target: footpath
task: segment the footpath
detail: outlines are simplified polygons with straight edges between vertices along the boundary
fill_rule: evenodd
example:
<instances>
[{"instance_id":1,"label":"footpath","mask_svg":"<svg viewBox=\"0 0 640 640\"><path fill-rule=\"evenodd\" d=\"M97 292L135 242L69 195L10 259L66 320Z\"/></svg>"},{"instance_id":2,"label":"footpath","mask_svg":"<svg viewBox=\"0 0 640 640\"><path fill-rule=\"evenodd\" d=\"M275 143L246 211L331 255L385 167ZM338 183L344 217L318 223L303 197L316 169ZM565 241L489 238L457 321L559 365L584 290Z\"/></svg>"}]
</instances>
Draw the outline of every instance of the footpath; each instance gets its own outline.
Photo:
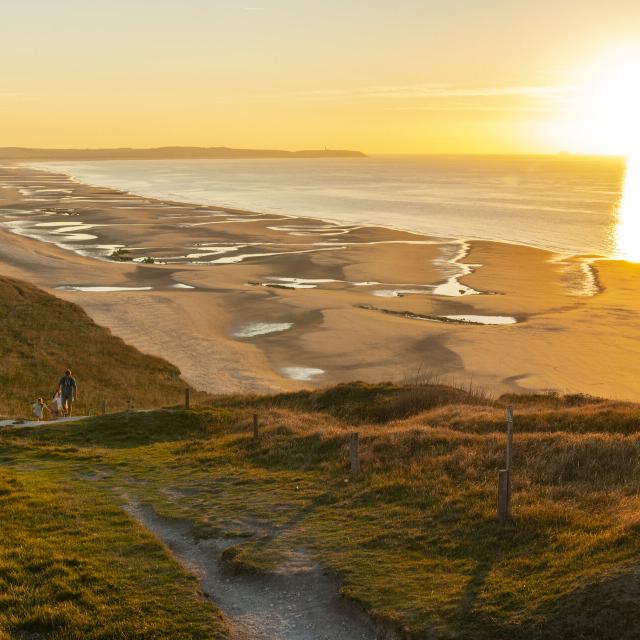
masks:
<instances>
[{"instance_id":1,"label":"footpath","mask_svg":"<svg viewBox=\"0 0 640 640\"><path fill-rule=\"evenodd\" d=\"M15 420L14 419L4 420L0 420L0 428L19 428L26 427L49 426L61 423L81 420L90 416L70 416L72 417L58 418L49 420L39 421Z\"/></svg>"}]
</instances>

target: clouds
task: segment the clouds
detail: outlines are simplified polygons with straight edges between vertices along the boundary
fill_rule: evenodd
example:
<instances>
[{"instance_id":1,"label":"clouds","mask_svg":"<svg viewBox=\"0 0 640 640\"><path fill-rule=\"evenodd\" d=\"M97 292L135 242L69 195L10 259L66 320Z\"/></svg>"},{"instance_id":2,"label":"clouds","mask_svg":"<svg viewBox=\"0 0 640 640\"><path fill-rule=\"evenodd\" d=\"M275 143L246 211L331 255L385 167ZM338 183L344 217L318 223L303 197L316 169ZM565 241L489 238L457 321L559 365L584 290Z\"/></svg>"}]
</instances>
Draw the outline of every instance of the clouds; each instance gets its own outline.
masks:
<instances>
[{"instance_id":1,"label":"clouds","mask_svg":"<svg viewBox=\"0 0 640 640\"><path fill-rule=\"evenodd\" d=\"M468 87L443 84L427 84L423 85L409 85L372 87L364 92L370 97L407 98L473 98L496 97L529 97L533 98L550 97L566 95L570 88L561 86L472 86Z\"/></svg>"},{"instance_id":2,"label":"clouds","mask_svg":"<svg viewBox=\"0 0 640 640\"><path fill-rule=\"evenodd\" d=\"M456 86L448 84L431 84L397 85L386 85L352 89L317 89L303 92L302 95L324 97L357 96L376 98L404 99L417 98L472 98L495 97L515 97L548 98L565 96L570 94L575 88L570 85L546 86L527 85L523 86Z\"/></svg>"},{"instance_id":3,"label":"clouds","mask_svg":"<svg viewBox=\"0 0 640 640\"><path fill-rule=\"evenodd\" d=\"M376 103L388 109L403 111L478 111L545 110L573 100L579 92L578 88L572 85L486 85L470 86L441 83L425 83L423 84L389 85L379 85L350 89L317 89L299 93L298 96L307 99L340 102L350 100L362 103Z\"/></svg>"}]
</instances>

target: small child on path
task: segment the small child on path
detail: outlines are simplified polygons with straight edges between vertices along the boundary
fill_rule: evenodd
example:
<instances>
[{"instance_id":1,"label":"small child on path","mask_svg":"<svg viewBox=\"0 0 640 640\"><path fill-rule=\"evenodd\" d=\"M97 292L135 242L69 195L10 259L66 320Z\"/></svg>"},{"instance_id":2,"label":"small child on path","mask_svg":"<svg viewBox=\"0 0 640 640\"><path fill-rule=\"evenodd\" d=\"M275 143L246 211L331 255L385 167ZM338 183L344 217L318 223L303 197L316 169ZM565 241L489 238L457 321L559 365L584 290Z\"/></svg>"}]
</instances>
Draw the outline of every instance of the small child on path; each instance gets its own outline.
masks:
<instances>
[{"instance_id":1,"label":"small child on path","mask_svg":"<svg viewBox=\"0 0 640 640\"><path fill-rule=\"evenodd\" d=\"M52 413L54 413L56 417L62 417L62 400L61 395L59 389L52 395Z\"/></svg>"},{"instance_id":2,"label":"small child on path","mask_svg":"<svg viewBox=\"0 0 640 640\"><path fill-rule=\"evenodd\" d=\"M48 406L45 404L43 398L38 398L32 405L33 414L36 420L39 421L43 419L45 411L49 410Z\"/></svg>"}]
</instances>

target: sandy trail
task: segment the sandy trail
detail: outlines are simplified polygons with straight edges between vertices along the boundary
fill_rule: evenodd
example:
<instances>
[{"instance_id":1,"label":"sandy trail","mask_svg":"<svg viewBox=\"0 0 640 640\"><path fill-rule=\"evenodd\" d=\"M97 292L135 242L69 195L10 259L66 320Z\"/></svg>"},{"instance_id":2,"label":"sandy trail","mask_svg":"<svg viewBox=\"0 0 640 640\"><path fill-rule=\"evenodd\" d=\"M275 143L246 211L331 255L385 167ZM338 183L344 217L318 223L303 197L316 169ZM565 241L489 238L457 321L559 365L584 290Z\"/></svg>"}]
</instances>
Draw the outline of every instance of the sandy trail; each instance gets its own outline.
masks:
<instances>
[{"instance_id":1,"label":"sandy trail","mask_svg":"<svg viewBox=\"0 0 640 640\"><path fill-rule=\"evenodd\" d=\"M230 628L232 640L364 640L392 639L386 632L379 634L364 614L339 596L334 580L326 575L310 560L303 564L298 563L294 570L267 576L232 576L221 567L218 556L225 549L235 543L229 539L195 541L190 534L188 523L168 522L157 516L152 509L130 501L126 507L127 512L165 544L184 568L198 577L203 591L222 611Z\"/></svg>"}]
</instances>

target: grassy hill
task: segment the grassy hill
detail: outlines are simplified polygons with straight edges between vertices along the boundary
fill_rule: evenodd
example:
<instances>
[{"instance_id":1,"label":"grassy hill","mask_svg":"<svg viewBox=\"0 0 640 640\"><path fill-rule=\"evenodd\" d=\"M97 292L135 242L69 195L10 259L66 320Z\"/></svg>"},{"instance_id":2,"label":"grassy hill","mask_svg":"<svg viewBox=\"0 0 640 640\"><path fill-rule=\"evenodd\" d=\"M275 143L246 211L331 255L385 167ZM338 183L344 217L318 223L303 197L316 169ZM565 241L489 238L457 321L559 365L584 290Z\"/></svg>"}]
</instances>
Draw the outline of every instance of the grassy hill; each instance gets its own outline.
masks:
<instances>
[{"instance_id":1,"label":"grassy hill","mask_svg":"<svg viewBox=\"0 0 640 640\"><path fill-rule=\"evenodd\" d=\"M77 379L79 388L78 412L97 412L103 400L107 401L109 410L123 410L131 398L136 407L151 407L168 406L180 401L186 385L176 367L161 359L141 353L93 322L79 306L57 298L27 283L0 276L0 411L0 416L16 417L29 415L30 405L38 395L49 400L64 370L70 367Z\"/></svg>"},{"instance_id":2,"label":"grassy hill","mask_svg":"<svg viewBox=\"0 0 640 640\"><path fill-rule=\"evenodd\" d=\"M436 385L368 385L355 383L330 389L267 397L227 397L191 411L171 410L97 417L81 423L0 432L1 459L7 492L0 491L0 517L5 521L12 492L59 484L87 487L94 508L114 514L101 522L106 534L138 538L114 515L129 502L145 505L165 523L183 523L194 539L233 540L221 556L229 577L283 575L303 552L339 578L342 593L365 609L378 622L406 639L637 639L640 628L640 575L637 564L640 551L640 406L580 396L528 395L491 400L480 395ZM65 518L46 522L38 544L53 545L68 559L58 589L70 594L60 601L55 585L38 589L39 575L23 567L32 560L23 554L0 553L0 580L11 570L18 588L33 594L27 601L11 600L0 609L0 636L19 637L18 618L36 620L29 629L37 634L74 626L87 611L87 601L101 603L93 624L106 630L120 623L112 616L136 605L134 590L124 589L118 610L111 614L98 587L110 552L107 548L92 553L93 568L82 569L93 578L82 584L75 561L82 554L74 538L58 535ZM175 588L155 589L144 611L167 611L175 596L185 597L185 615L176 620L170 632L151 637L201 637L181 630L212 615L182 578ZM503 527L496 520L496 480L505 457L504 410L507 402L515 407L513 522ZM112 579L133 584L144 570L154 586L167 569L146 564L158 551L148 542L123 565L114 566ZM362 473L355 479L349 473L349 437L355 429L360 433ZM28 501L14 518L16 529L27 530L38 505ZM56 505L61 514L86 511L91 523L91 505L78 506L73 500ZM255 440L251 433L252 413L260 415L260 436ZM45 607L51 613L47 623L35 614ZM38 500L50 500L48 490Z\"/></svg>"}]
</instances>

